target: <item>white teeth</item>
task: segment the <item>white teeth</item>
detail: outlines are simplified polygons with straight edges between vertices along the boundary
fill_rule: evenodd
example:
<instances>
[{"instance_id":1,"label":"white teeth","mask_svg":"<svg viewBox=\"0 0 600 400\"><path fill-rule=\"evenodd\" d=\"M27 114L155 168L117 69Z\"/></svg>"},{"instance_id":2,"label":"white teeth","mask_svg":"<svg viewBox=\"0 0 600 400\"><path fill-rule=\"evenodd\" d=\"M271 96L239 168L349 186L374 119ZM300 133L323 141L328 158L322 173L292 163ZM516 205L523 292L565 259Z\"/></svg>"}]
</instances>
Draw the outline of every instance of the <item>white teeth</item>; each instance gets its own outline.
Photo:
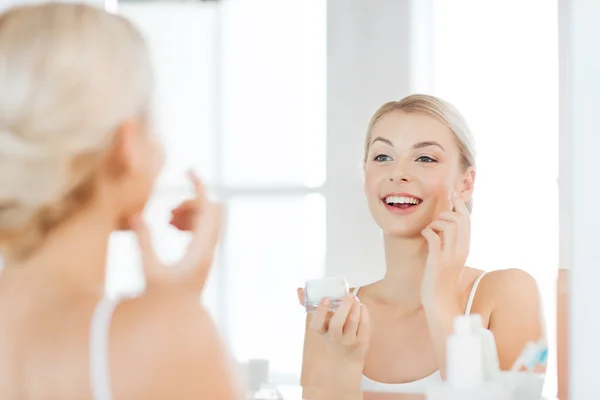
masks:
<instances>
[{"instance_id":1,"label":"white teeth","mask_svg":"<svg viewBox=\"0 0 600 400\"><path fill-rule=\"evenodd\" d=\"M385 200L387 204L419 204L420 202L418 199L410 197L389 196L385 198Z\"/></svg>"}]
</instances>

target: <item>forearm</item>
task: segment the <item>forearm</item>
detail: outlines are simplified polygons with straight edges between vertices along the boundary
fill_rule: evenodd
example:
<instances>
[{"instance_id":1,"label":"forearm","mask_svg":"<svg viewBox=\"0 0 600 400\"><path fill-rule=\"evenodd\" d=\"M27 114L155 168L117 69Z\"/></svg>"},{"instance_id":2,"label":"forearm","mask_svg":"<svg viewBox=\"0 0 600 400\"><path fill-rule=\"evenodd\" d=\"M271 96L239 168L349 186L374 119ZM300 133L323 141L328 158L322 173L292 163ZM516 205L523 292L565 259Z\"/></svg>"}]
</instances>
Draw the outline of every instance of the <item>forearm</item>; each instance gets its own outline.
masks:
<instances>
[{"instance_id":1,"label":"forearm","mask_svg":"<svg viewBox=\"0 0 600 400\"><path fill-rule=\"evenodd\" d=\"M360 392L360 382L362 375L362 367L355 365L347 365L339 366L325 361L308 368L303 367L301 382L303 389L303 398L310 399L355 399L362 399L362 397L356 397Z\"/></svg>"},{"instance_id":2,"label":"forearm","mask_svg":"<svg viewBox=\"0 0 600 400\"><path fill-rule=\"evenodd\" d=\"M324 361L316 370L318 375L314 381L319 388L330 389L337 389L346 391L359 390L362 374L363 364L346 362L342 363Z\"/></svg>"},{"instance_id":3,"label":"forearm","mask_svg":"<svg viewBox=\"0 0 600 400\"><path fill-rule=\"evenodd\" d=\"M442 306L425 306L425 310L429 329L435 352L439 370L442 377L445 381L447 374L446 365L447 367L446 356L447 340L450 335L452 335L454 328L453 326L455 317L462 315L462 311L459 306L449 305Z\"/></svg>"}]
</instances>

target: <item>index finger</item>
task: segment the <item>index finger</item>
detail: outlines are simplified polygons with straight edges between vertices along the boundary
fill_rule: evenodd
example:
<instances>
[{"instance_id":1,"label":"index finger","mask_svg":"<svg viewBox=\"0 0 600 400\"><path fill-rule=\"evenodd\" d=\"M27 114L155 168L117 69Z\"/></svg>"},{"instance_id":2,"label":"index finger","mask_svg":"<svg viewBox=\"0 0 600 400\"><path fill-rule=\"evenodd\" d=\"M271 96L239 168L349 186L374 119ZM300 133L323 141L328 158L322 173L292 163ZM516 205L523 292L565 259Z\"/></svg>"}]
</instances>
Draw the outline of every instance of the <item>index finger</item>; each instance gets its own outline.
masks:
<instances>
[{"instance_id":1,"label":"index finger","mask_svg":"<svg viewBox=\"0 0 600 400\"><path fill-rule=\"evenodd\" d=\"M179 263L182 272L187 273L193 271L191 279L193 285L201 290L205 282L210 271L220 235L221 228L222 210L221 205L207 202L200 218L193 230L193 236L187 248L187 251Z\"/></svg>"},{"instance_id":2,"label":"index finger","mask_svg":"<svg viewBox=\"0 0 600 400\"><path fill-rule=\"evenodd\" d=\"M302 288L297 288L297 292L298 300L300 305L303 306L305 305L305 296L304 289Z\"/></svg>"},{"instance_id":3,"label":"index finger","mask_svg":"<svg viewBox=\"0 0 600 400\"><path fill-rule=\"evenodd\" d=\"M191 171L188 171L188 176L190 179L192 183L194 191L195 197L196 199L205 201L207 200L205 187L204 186L200 179L197 175L193 170L189 170Z\"/></svg>"},{"instance_id":4,"label":"index finger","mask_svg":"<svg viewBox=\"0 0 600 400\"><path fill-rule=\"evenodd\" d=\"M328 328L328 322L329 320L328 315L331 302L328 298L322 299L314 313L312 313L310 323L310 327L319 334L323 334L327 332Z\"/></svg>"},{"instance_id":5,"label":"index finger","mask_svg":"<svg viewBox=\"0 0 600 400\"><path fill-rule=\"evenodd\" d=\"M457 213L462 216L470 216L470 214L467 207L465 202L463 200L458 193L455 192L451 197L451 201L454 207L456 213Z\"/></svg>"}]
</instances>

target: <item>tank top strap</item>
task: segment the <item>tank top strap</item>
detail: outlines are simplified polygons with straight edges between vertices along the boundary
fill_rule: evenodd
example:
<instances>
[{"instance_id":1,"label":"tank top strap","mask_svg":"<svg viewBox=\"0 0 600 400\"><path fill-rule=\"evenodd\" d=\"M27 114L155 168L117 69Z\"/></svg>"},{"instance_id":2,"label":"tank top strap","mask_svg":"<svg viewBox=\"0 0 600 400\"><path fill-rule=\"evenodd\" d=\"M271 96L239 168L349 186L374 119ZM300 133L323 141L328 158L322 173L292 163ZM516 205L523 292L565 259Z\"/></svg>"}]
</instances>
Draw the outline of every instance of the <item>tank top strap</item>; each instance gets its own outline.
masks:
<instances>
[{"instance_id":1,"label":"tank top strap","mask_svg":"<svg viewBox=\"0 0 600 400\"><path fill-rule=\"evenodd\" d=\"M111 319L118 302L117 300L104 297L100 300L96 306L92 317L90 335L90 378L93 400L112 400L111 390L109 366L109 332Z\"/></svg>"},{"instance_id":2,"label":"tank top strap","mask_svg":"<svg viewBox=\"0 0 600 400\"><path fill-rule=\"evenodd\" d=\"M474 299L478 286L482 279L487 273L488 272L482 272L476 280L471 290L466 307L465 311L465 315L470 315Z\"/></svg>"}]
</instances>

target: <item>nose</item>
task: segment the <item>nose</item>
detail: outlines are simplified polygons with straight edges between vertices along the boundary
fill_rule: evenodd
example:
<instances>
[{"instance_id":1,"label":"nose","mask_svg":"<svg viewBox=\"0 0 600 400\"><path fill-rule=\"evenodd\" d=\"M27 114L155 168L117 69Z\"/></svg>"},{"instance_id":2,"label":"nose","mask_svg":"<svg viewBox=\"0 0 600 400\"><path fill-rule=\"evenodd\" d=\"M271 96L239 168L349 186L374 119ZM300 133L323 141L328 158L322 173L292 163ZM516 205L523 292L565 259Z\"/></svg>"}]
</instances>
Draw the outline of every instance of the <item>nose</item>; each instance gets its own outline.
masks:
<instances>
[{"instance_id":1,"label":"nose","mask_svg":"<svg viewBox=\"0 0 600 400\"><path fill-rule=\"evenodd\" d=\"M394 176L390 177L390 181L395 182L402 182L406 183L411 181L407 175L403 175L401 176Z\"/></svg>"},{"instance_id":2,"label":"nose","mask_svg":"<svg viewBox=\"0 0 600 400\"><path fill-rule=\"evenodd\" d=\"M392 182L401 183L406 183L412 181L412 178L409 172L409 169L404 163L398 162L393 170L391 175L388 179Z\"/></svg>"}]
</instances>

